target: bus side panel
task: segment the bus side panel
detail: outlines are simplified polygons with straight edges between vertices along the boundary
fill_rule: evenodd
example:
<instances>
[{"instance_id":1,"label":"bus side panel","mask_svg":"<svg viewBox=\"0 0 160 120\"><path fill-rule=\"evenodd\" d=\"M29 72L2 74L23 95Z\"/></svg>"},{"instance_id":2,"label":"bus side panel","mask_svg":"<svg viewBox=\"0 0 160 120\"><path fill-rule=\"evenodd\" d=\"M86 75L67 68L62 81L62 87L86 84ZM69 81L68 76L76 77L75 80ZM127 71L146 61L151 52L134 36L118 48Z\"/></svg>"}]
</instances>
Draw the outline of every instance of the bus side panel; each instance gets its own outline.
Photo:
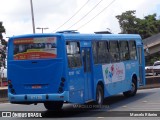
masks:
<instances>
[{"instance_id":1,"label":"bus side panel","mask_svg":"<svg viewBox=\"0 0 160 120\"><path fill-rule=\"evenodd\" d=\"M138 67L138 61L136 60L132 60L128 62L126 62L126 66L125 64L126 68L126 73L127 71L126 78L126 85L125 83L126 87L126 90L125 91L131 90L132 79L133 75L136 75L138 79L139 74L138 71L139 70Z\"/></svg>"},{"instance_id":2,"label":"bus side panel","mask_svg":"<svg viewBox=\"0 0 160 120\"><path fill-rule=\"evenodd\" d=\"M82 68L69 69L68 73L69 75L68 79L69 83L69 102L76 103L84 103L84 96L85 98L84 93L84 80L83 73L84 75L83 70L83 68L81 67Z\"/></svg>"},{"instance_id":3,"label":"bus side panel","mask_svg":"<svg viewBox=\"0 0 160 120\"><path fill-rule=\"evenodd\" d=\"M109 91L108 93L108 88L112 87L109 85L106 86L104 82L102 69L102 65L94 65L94 72L93 70L94 74L93 72L94 81L95 85L94 83L94 89L95 87L94 92L94 98L96 101L96 88L99 81L103 81L104 87L104 96L106 97L110 96Z\"/></svg>"}]
</instances>

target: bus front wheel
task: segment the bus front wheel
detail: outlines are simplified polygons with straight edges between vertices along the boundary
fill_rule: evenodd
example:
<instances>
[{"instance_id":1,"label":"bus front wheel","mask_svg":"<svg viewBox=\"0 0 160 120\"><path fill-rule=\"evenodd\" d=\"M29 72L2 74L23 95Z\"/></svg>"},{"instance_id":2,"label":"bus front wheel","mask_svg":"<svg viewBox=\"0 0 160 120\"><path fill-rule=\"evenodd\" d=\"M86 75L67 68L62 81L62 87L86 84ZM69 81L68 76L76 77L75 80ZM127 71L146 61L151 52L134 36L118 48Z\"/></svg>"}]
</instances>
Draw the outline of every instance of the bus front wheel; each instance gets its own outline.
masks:
<instances>
[{"instance_id":1,"label":"bus front wheel","mask_svg":"<svg viewBox=\"0 0 160 120\"><path fill-rule=\"evenodd\" d=\"M101 85L98 85L96 91L96 101L97 105L102 105L103 103L104 97L103 93L103 89L102 89Z\"/></svg>"},{"instance_id":2,"label":"bus front wheel","mask_svg":"<svg viewBox=\"0 0 160 120\"><path fill-rule=\"evenodd\" d=\"M45 102L44 105L47 110L61 110L63 105L63 101L54 101L52 102Z\"/></svg>"},{"instance_id":3,"label":"bus front wheel","mask_svg":"<svg viewBox=\"0 0 160 120\"><path fill-rule=\"evenodd\" d=\"M136 95L137 91L137 81L134 77L132 80L131 90L127 91L128 92L123 92L124 96L127 97L131 97L135 95Z\"/></svg>"}]
</instances>

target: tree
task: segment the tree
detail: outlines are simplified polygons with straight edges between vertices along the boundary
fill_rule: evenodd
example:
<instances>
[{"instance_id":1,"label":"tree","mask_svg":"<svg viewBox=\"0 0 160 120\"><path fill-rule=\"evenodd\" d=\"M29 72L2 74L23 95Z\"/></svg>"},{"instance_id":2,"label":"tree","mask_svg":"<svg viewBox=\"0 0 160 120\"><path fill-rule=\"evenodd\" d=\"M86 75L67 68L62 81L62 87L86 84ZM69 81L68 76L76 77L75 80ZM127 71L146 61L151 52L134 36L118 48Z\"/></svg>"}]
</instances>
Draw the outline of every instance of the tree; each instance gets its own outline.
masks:
<instances>
[{"instance_id":1,"label":"tree","mask_svg":"<svg viewBox=\"0 0 160 120\"><path fill-rule=\"evenodd\" d=\"M0 53L0 67L5 67L6 51L7 43L5 40L4 38L3 40L3 35L1 34L5 32L5 29L2 22L0 22L0 38L1 42Z\"/></svg>"},{"instance_id":2,"label":"tree","mask_svg":"<svg viewBox=\"0 0 160 120\"><path fill-rule=\"evenodd\" d=\"M136 11L134 10L132 11L127 11L121 14L122 15L117 15L116 17L119 21L120 26L121 30L121 33L124 34L130 33L134 33L136 30L137 19L134 15Z\"/></svg>"},{"instance_id":3,"label":"tree","mask_svg":"<svg viewBox=\"0 0 160 120\"><path fill-rule=\"evenodd\" d=\"M1 34L5 32L5 29L2 22L0 22L0 32Z\"/></svg>"},{"instance_id":4,"label":"tree","mask_svg":"<svg viewBox=\"0 0 160 120\"><path fill-rule=\"evenodd\" d=\"M160 32L160 22L159 18L157 21L156 17L157 15L155 13L152 15L145 16L144 19L142 19L138 18L134 15L136 11L134 10L132 11L127 11L121 14L122 15L117 15L116 17L119 21L120 26L121 30L121 34L129 34L127 33L134 34L140 34L142 38L143 39L144 39Z\"/></svg>"}]
</instances>

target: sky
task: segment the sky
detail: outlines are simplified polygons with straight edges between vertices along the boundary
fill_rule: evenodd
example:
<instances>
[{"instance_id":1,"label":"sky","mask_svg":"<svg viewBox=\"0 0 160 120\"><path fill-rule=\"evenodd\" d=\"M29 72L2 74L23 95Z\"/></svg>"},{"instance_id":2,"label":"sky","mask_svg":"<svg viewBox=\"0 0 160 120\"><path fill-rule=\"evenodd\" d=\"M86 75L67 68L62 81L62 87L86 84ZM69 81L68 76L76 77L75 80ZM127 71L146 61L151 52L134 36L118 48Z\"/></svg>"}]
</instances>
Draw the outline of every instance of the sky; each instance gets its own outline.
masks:
<instances>
[{"instance_id":1,"label":"sky","mask_svg":"<svg viewBox=\"0 0 160 120\"><path fill-rule=\"evenodd\" d=\"M157 13L157 15L160 19L160 0L32 0L33 5L35 28L39 27L42 28L49 28L45 30L44 29L44 33L53 33L57 31L66 30L77 30L81 33L93 33L96 31L100 31L109 30L113 33L119 33L120 29L118 21L115 16L120 15L124 12L130 10L136 10L136 17L141 18L141 19L150 14ZM28 34L33 33L31 10L30 0L0 0L1 5L0 8L0 21L2 21L4 26L6 30L6 34L3 34L5 40L6 39L12 36L24 34ZM37 34L43 31L39 29L35 29Z\"/></svg>"}]
</instances>

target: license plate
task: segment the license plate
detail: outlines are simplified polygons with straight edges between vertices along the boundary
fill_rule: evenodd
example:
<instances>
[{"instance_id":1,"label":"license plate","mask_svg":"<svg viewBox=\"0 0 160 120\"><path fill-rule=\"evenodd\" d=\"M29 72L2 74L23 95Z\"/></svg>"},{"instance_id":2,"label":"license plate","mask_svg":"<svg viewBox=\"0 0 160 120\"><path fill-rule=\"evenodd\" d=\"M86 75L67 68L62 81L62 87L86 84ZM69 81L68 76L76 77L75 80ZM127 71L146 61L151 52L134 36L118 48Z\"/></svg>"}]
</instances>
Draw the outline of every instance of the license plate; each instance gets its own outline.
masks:
<instances>
[{"instance_id":1,"label":"license plate","mask_svg":"<svg viewBox=\"0 0 160 120\"><path fill-rule=\"evenodd\" d=\"M31 99L34 100L41 100L42 98L42 96L40 95L36 95L38 96L31 96Z\"/></svg>"}]
</instances>

